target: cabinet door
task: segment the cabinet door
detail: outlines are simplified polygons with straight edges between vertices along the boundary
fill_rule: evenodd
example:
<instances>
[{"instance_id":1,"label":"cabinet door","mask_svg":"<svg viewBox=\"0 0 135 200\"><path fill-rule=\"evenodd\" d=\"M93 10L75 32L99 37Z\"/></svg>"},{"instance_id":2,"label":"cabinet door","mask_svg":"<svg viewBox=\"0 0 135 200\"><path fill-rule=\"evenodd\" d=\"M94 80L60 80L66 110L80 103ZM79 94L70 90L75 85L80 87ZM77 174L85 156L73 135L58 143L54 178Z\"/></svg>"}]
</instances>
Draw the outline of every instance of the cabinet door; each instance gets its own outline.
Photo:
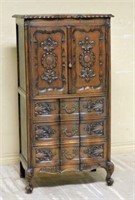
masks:
<instances>
[{"instance_id":1,"label":"cabinet door","mask_svg":"<svg viewBox=\"0 0 135 200\"><path fill-rule=\"evenodd\" d=\"M69 83L70 93L81 93L94 92L92 93L99 92L104 92L105 88L105 28L102 26L83 26L79 27L76 27L72 29L72 59L70 69L71 76Z\"/></svg>"},{"instance_id":2,"label":"cabinet door","mask_svg":"<svg viewBox=\"0 0 135 200\"><path fill-rule=\"evenodd\" d=\"M66 45L67 39L66 28L62 27L53 27L42 26L38 27L31 27L30 30L30 38L31 36L30 45L30 65L32 77L31 86L32 90L32 94L35 98L35 96L48 95L48 94L53 95L53 94L57 95L62 94L67 92L67 49Z\"/></svg>"}]
</instances>

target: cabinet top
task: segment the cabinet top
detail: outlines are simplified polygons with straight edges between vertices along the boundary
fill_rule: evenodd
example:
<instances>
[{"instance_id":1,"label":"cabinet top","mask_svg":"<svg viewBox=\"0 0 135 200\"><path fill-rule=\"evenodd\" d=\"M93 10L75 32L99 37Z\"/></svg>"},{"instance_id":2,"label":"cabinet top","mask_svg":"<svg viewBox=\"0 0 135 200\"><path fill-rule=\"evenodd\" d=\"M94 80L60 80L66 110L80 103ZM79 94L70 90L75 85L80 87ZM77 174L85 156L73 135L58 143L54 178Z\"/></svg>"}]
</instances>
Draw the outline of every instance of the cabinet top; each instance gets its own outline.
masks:
<instances>
[{"instance_id":1,"label":"cabinet top","mask_svg":"<svg viewBox=\"0 0 135 200\"><path fill-rule=\"evenodd\" d=\"M30 19L85 19L100 18L106 18L115 17L111 14L69 14L65 15L67 14L62 15L61 13L61 15L57 14L45 15L44 14L38 15L20 15L16 14L16 15L11 16L15 18Z\"/></svg>"}]
</instances>

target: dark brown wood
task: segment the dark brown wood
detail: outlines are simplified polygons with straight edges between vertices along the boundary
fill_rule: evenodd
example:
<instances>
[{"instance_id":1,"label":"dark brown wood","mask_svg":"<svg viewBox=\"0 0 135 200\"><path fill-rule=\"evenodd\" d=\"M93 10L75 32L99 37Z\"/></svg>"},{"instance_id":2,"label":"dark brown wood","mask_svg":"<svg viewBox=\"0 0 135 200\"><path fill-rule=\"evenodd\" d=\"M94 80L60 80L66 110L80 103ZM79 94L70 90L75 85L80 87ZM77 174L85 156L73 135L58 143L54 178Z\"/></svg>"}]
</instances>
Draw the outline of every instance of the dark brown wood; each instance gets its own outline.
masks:
<instances>
[{"instance_id":1,"label":"dark brown wood","mask_svg":"<svg viewBox=\"0 0 135 200\"><path fill-rule=\"evenodd\" d=\"M18 85L19 107L20 147L20 177L26 176L28 183L26 190L27 193L31 193L33 189L31 182L32 177L36 174L45 173L60 173L68 171L80 171L87 170L91 171L95 170L99 167L103 167L107 173L106 179L107 185L112 185L113 181L111 177L114 169L114 165L111 161L111 93L110 84L111 86L110 54L110 18L113 15L97 15L15 15L16 19L18 71Z\"/></svg>"}]
</instances>

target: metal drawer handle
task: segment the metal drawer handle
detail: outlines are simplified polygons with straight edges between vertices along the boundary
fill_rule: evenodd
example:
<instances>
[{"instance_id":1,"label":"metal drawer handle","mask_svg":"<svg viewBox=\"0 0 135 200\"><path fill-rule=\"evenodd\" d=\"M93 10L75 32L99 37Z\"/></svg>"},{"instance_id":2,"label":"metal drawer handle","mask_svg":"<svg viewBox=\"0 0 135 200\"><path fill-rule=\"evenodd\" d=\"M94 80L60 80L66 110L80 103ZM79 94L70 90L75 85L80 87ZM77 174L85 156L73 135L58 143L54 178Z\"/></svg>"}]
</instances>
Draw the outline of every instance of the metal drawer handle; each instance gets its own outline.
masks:
<instances>
[{"instance_id":1,"label":"metal drawer handle","mask_svg":"<svg viewBox=\"0 0 135 200\"><path fill-rule=\"evenodd\" d=\"M71 114L75 112L77 107L77 104L73 104L71 108L67 108L69 107L66 105L63 106L63 109L67 112L65 113Z\"/></svg>"},{"instance_id":2,"label":"metal drawer handle","mask_svg":"<svg viewBox=\"0 0 135 200\"><path fill-rule=\"evenodd\" d=\"M63 128L62 131L67 137L71 137L76 135L78 131L78 128L73 128L70 132L67 128Z\"/></svg>"}]
</instances>

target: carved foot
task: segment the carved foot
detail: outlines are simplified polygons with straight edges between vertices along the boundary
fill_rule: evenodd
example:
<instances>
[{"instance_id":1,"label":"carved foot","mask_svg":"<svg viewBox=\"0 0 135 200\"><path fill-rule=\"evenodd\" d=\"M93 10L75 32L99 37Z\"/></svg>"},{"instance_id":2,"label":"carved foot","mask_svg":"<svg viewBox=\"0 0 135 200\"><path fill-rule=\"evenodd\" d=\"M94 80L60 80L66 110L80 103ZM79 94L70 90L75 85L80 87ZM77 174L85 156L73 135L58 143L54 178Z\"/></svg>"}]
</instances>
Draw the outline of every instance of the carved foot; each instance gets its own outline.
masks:
<instances>
[{"instance_id":1,"label":"carved foot","mask_svg":"<svg viewBox=\"0 0 135 200\"><path fill-rule=\"evenodd\" d=\"M28 194L32 193L33 188L31 184L29 184L29 185L25 187L25 192Z\"/></svg>"},{"instance_id":2,"label":"carved foot","mask_svg":"<svg viewBox=\"0 0 135 200\"><path fill-rule=\"evenodd\" d=\"M26 173L25 177L28 182L28 184L25 189L25 190L27 194L32 193L33 187L31 183L33 175L33 169L31 168L27 170Z\"/></svg>"},{"instance_id":3,"label":"carved foot","mask_svg":"<svg viewBox=\"0 0 135 200\"><path fill-rule=\"evenodd\" d=\"M114 180L111 178L106 178L107 185L110 186L113 184Z\"/></svg>"},{"instance_id":4,"label":"carved foot","mask_svg":"<svg viewBox=\"0 0 135 200\"><path fill-rule=\"evenodd\" d=\"M114 181L113 180L111 177L112 174L114 170L114 165L111 161L107 161L106 166L107 175L106 178L107 185L110 186L112 185Z\"/></svg>"},{"instance_id":5,"label":"carved foot","mask_svg":"<svg viewBox=\"0 0 135 200\"><path fill-rule=\"evenodd\" d=\"M21 162L20 163L20 178L25 178L25 171Z\"/></svg>"}]
</instances>

